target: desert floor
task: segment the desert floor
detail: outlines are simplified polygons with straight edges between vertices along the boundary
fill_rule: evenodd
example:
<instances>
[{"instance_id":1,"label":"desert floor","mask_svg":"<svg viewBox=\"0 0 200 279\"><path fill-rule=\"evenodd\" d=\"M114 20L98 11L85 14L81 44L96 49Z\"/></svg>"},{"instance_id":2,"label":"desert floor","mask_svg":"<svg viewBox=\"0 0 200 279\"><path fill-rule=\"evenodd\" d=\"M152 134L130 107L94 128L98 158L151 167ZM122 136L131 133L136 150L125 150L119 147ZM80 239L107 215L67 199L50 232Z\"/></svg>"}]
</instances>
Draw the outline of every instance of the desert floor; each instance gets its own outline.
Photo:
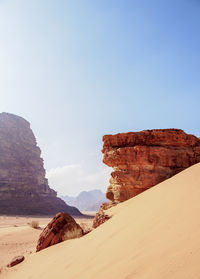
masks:
<instances>
[{"instance_id":1,"label":"desert floor","mask_svg":"<svg viewBox=\"0 0 200 279\"><path fill-rule=\"evenodd\" d=\"M6 265L16 256L23 255L27 258L31 254L35 252L37 241L42 230L49 222L53 218L35 217L22 217L12 216L14 217L6 216L0 216L0 276L7 271ZM78 223L82 226L84 230L90 229L92 226L92 218L75 218L77 223ZM39 229L35 229L30 226L31 221L37 221L39 224ZM95 212L87 212L88 215L94 216Z\"/></svg>"},{"instance_id":2,"label":"desert floor","mask_svg":"<svg viewBox=\"0 0 200 279\"><path fill-rule=\"evenodd\" d=\"M80 238L66 241L50 247L39 252L30 254L23 262L15 267L8 269L7 273L2 276L1 279L53 279L57 278L80 279L196 279L200 279L200 220L199 216L200 212L200 163L189 168L173 177L129 200L107 210L106 214L112 216L112 218L91 232Z\"/></svg>"}]
</instances>

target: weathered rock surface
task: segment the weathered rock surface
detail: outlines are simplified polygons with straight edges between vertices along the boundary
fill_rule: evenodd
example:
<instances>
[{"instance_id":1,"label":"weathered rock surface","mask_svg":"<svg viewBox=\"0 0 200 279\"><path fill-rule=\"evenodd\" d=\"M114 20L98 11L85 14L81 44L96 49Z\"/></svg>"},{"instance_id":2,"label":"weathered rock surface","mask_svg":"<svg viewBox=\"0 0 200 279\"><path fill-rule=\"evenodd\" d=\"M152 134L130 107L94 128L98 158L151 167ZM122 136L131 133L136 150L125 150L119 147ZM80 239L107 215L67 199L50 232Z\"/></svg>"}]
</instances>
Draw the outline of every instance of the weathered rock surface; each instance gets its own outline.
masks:
<instances>
[{"instance_id":1,"label":"weathered rock surface","mask_svg":"<svg viewBox=\"0 0 200 279\"><path fill-rule=\"evenodd\" d=\"M106 202L108 203L103 203L100 208L98 212L97 212L93 221L93 228L97 228L99 226L104 223L112 217L106 213L106 210L118 204L114 203L115 202Z\"/></svg>"},{"instance_id":2,"label":"weathered rock surface","mask_svg":"<svg viewBox=\"0 0 200 279\"><path fill-rule=\"evenodd\" d=\"M11 262L6 266L8 267L12 267L22 262L22 260L23 262L25 258L23 257L25 256L16 256L18 257L14 257Z\"/></svg>"},{"instance_id":3,"label":"weathered rock surface","mask_svg":"<svg viewBox=\"0 0 200 279\"><path fill-rule=\"evenodd\" d=\"M45 176L45 170L43 166L43 161L40 156L41 152L36 142L35 136L30 128L30 124L24 118L8 113L1 113L0 116L0 214L29 215L54 215L60 211L65 211L73 215L81 215L78 209L66 205L65 202L57 197L57 193L48 186L48 182Z\"/></svg>"},{"instance_id":4,"label":"weathered rock surface","mask_svg":"<svg viewBox=\"0 0 200 279\"><path fill-rule=\"evenodd\" d=\"M39 238L36 250L37 252L48 247L58 243L66 240L80 237L84 234L82 229L71 216L65 213L61 212L56 215L52 220L45 228L41 234Z\"/></svg>"},{"instance_id":5,"label":"weathered rock surface","mask_svg":"<svg viewBox=\"0 0 200 279\"><path fill-rule=\"evenodd\" d=\"M177 129L157 129L155 130L147 130L139 132L132 132L113 135L105 135L103 138L104 145L102 151L104 155L103 162L114 170L111 174L110 184L107 190L106 197L115 204L129 199L165 180L196 163L200 162L200 139L192 135L186 134L183 130ZM95 226L98 226L98 222L97 217L100 218L102 208L94 221Z\"/></svg>"},{"instance_id":6,"label":"weathered rock surface","mask_svg":"<svg viewBox=\"0 0 200 279\"><path fill-rule=\"evenodd\" d=\"M161 129L157 130L148 130L140 132L134 132L112 135L107 135L103 137L104 144L103 149L104 157L103 162L114 169L111 175L110 184L108 188L106 196L112 201L121 202L133 197L138 194L167 179L196 163L200 162L200 139L192 135L187 135L184 131L177 129Z\"/></svg>"}]
</instances>

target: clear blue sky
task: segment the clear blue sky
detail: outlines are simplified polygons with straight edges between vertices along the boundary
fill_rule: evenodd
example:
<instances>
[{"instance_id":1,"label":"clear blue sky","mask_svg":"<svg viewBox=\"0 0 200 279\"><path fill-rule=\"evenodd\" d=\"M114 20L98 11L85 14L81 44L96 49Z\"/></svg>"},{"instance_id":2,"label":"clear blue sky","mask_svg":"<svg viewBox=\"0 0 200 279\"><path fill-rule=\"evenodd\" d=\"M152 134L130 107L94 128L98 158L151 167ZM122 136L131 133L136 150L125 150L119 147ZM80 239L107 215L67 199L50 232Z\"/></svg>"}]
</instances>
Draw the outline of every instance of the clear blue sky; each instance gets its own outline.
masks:
<instances>
[{"instance_id":1,"label":"clear blue sky","mask_svg":"<svg viewBox=\"0 0 200 279\"><path fill-rule=\"evenodd\" d=\"M17 114L25 118L30 122L42 152L51 185L57 189L59 194L75 194L81 190L95 188L107 189L108 184L104 179L107 169L101 162L102 135L107 134L157 128L180 128L200 136L199 112L200 94L200 0L194 0L131 0L81 0L60 1L46 0L0 0L0 110Z\"/></svg>"}]
</instances>

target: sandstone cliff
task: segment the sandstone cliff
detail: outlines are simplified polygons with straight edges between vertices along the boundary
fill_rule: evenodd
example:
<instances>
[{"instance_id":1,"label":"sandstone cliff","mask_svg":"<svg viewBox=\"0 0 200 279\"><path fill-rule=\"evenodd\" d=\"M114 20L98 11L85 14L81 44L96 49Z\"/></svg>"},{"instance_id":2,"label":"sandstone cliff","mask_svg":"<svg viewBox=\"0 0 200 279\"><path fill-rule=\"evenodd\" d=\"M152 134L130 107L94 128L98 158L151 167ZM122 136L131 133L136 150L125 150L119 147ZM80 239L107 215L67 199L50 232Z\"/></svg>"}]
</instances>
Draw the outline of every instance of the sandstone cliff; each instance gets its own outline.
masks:
<instances>
[{"instance_id":1,"label":"sandstone cliff","mask_svg":"<svg viewBox=\"0 0 200 279\"><path fill-rule=\"evenodd\" d=\"M112 135L105 135L103 138L104 143L103 150L104 155L103 162L114 169L111 175L110 184L108 188L106 196L112 201L122 202L161 182L194 164L200 162L200 139L192 135L187 135L184 131L177 129L162 129L158 130L148 130L140 132L134 132Z\"/></svg>"},{"instance_id":2,"label":"sandstone cliff","mask_svg":"<svg viewBox=\"0 0 200 279\"><path fill-rule=\"evenodd\" d=\"M48 182L45 176L45 170L43 166L43 161L40 156L41 152L37 145L36 140L28 122L24 119L15 115L7 113L1 113L0 116L0 214L43 214L47 215L51 214L55 214L60 211L64 211L70 214L77 215L81 214L76 208L68 206L61 199L57 198L57 193L48 186Z\"/></svg>"},{"instance_id":3,"label":"sandstone cliff","mask_svg":"<svg viewBox=\"0 0 200 279\"><path fill-rule=\"evenodd\" d=\"M109 204L104 204L94 220L94 226L96 227L104 218L105 213L104 210L118 203L129 199L165 180L196 163L200 162L200 139L192 135L186 134L183 130L177 129L158 129L156 130L147 130L139 132L132 132L113 135L105 135L103 138L104 145L102 151L104 155L103 162L114 170L111 174L110 184L107 190L106 196L112 202Z\"/></svg>"}]
</instances>

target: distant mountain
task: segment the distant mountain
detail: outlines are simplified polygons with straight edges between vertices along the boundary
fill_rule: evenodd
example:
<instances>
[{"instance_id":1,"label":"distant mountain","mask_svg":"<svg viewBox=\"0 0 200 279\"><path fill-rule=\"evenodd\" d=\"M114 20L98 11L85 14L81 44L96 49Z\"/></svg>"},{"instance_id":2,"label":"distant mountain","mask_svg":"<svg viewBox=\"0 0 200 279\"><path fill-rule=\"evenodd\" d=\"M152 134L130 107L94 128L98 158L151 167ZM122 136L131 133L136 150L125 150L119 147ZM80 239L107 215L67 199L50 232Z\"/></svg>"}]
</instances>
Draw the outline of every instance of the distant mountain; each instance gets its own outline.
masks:
<instances>
[{"instance_id":1,"label":"distant mountain","mask_svg":"<svg viewBox=\"0 0 200 279\"><path fill-rule=\"evenodd\" d=\"M108 201L105 196L105 193L104 193L100 190L95 189L97 190L86 191L82 191L77 197L65 196L61 196L61 200L62 198L68 205L77 207L79 210L84 211L98 211L101 204L107 201Z\"/></svg>"}]
</instances>

